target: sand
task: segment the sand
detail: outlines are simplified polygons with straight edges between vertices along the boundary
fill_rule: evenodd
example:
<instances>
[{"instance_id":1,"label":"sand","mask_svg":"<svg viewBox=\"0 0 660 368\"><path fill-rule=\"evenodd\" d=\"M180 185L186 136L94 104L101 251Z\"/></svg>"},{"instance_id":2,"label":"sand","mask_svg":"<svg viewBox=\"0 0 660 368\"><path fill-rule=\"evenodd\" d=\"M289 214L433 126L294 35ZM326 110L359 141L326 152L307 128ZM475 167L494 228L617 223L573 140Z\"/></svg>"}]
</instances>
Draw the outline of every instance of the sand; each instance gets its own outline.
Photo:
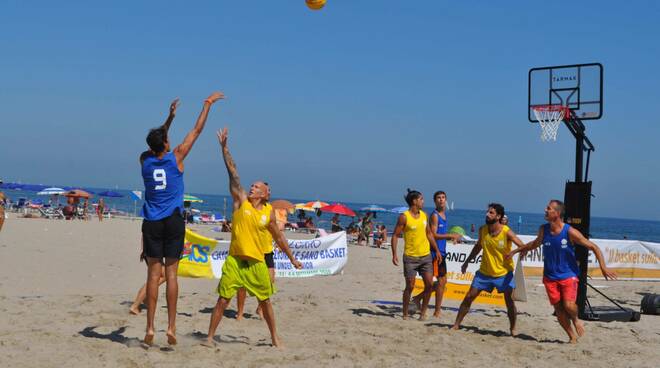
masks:
<instances>
[{"instance_id":1,"label":"sand","mask_svg":"<svg viewBox=\"0 0 660 368\"><path fill-rule=\"evenodd\" d=\"M446 301L442 317L425 321L402 320L399 305L374 305L373 300L400 301L403 286L402 269L392 265L390 251L350 245L348 263L342 275L301 279L278 279L279 291L273 299L279 331L286 349L272 348L265 323L251 314L243 321L235 321L235 301L218 329L221 343L214 350L199 345L207 330L211 311L217 296L214 292L217 280L181 279L177 326L179 343L174 349L167 348L165 333L166 319L163 288L156 317L156 346L146 351L138 342L144 336L145 312L138 316L130 316L127 309L146 276L146 266L138 261L141 222L118 219L88 222L8 218L0 236L0 367L98 367L297 366L384 366L547 367L568 366L597 367L653 367L660 361L660 316L642 316L641 322L619 323L586 322L587 334L577 345L570 345L554 317L539 279L527 279L528 303L518 303L520 338L507 337L508 321L503 308L475 305L476 312L467 315L462 331L450 332L448 328L453 322L458 301ZM596 281L608 294L631 308L638 309L643 293L660 293L660 282ZM194 228L207 235L220 236L207 226ZM245 310L252 312L256 306L254 299L249 299ZM601 298L593 298L593 305L605 305Z\"/></svg>"}]
</instances>

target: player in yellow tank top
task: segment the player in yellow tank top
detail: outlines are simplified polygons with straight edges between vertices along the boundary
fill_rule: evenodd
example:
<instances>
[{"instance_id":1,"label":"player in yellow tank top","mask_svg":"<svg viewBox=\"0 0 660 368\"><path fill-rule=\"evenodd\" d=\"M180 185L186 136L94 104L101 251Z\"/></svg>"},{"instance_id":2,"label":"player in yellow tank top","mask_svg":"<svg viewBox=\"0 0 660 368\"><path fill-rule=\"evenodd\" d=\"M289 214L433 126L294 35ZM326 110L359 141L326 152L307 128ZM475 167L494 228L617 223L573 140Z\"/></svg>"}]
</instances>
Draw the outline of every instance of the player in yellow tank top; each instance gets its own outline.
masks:
<instances>
[{"instance_id":1,"label":"player in yellow tank top","mask_svg":"<svg viewBox=\"0 0 660 368\"><path fill-rule=\"evenodd\" d=\"M460 323L467 314L474 299L483 291L491 292L495 289L504 294L510 326L511 335L515 336L516 319L517 311L512 295L515 285L513 260L505 258L511 249L511 243L515 243L519 248L525 245L508 226L500 224L501 219L504 215L504 207L497 203L490 203L486 215L486 224L479 229L479 239L460 269L465 273L470 262L483 250L480 268L476 273L470 288L459 308L455 322L452 328L456 330L460 328Z\"/></svg>"},{"instance_id":2,"label":"player in yellow tank top","mask_svg":"<svg viewBox=\"0 0 660 368\"><path fill-rule=\"evenodd\" d=\"M240 288L244 288L252 295L257 297L264 313L266 322L271 334L272 344L277 347L281 345L276 329L275 316L270 299L274 290L264 258L260 232L266 229L270 232L280 248L288 256L295 269L301 269L302 265L293 255L284 236L277 226L272 209L267 202L269 190L265 182L259 181L252 184L249 191L245 191L241 185L236 166L227 146L228 133L226 128L217 133L227 171L229 175L230 192L233 200L233 215L232 238L228 255L222 269L222 275L217 288L219 297L212 313L207 338L202 345L211 347L215 346L214 336L224 312L230 301Z\"/></svg>"},{"instance_id":3,"label":"player in yellow tank top","mask_svg":"<svg viewBox=\"0 0 660 368\"><path fill-rule=\"evenodd\" d=\"M405 242L403 256L404 276L406 285L403 294L403 319L407 319L411 295L417 274L421 276L424 282L424 288L420 316L420 321L425 319L433 282L433 261L430 253L431 247L438 253L437 245L429 228L426 214L422 211L424 199L420 192L409 189L405 199L410 208L399 216L391 239L392 251L392 263L396 266L400 265L397 252L398 238L402 233Z\"/></svg>"},{"instance_id":4,"label":"player in yellow tank top","mask_svg":"<svg viewBox=\"0 0 660 368\"><path fill-rule=\"evenodd\" d=\"M273 238L267 226L266 226L258 230L258 243L261 250L264 255L264 259L268 268L269 275L272 283L274 283L275 279L274 255ZM245 288L240 288L237 293L237 321L243 319L245 301L247 296ZM262 222L270 223L271 213L274 213L272 206L268 202L263 205L263 209L259 211L258 216ZM260 304L254 312L263 319L263 312ZM270 188L267 182L266 184L267 196L266 200L270 201Z\"/></svg>"},{"instance_id":5,"label":"player in yellow tank top","mask_svg":"<svg viewBox=\"0 0 660 368\"><path fill-rule=\"evenodd\" d=\"M479 237L482 248L482 260L479 272L487 276L494 277L501 277L514 270L513 259L505 259L505 257L511 250L511 241L507 236L510 228L504 224L498 234L494 235L490 234L488 226L484 224L479 231Z\"/></svg>"}]
</instances>

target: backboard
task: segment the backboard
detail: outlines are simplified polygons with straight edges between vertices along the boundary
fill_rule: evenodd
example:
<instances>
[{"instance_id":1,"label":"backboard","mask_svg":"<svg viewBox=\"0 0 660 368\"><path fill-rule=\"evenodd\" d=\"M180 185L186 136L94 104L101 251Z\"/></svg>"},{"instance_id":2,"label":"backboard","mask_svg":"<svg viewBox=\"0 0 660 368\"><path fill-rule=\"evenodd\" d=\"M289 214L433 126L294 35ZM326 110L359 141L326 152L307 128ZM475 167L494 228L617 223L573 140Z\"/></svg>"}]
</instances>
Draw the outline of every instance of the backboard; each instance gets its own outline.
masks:
<instances>
[{"instance_id":1,"label":"backboard","mask_svg":"<svg viewBox=\"0 0 660 368\"><path fill-rule=\"evenodd\" d=\"M601 118L603 110L603 66L599 63L569 65L533 68L529 70L528 89L528 120L533 123L538 122L532 109L536 106L551 105L560 105L569 107L575 116L582 120L595 120Z\"/></svg>"}]
</instances>

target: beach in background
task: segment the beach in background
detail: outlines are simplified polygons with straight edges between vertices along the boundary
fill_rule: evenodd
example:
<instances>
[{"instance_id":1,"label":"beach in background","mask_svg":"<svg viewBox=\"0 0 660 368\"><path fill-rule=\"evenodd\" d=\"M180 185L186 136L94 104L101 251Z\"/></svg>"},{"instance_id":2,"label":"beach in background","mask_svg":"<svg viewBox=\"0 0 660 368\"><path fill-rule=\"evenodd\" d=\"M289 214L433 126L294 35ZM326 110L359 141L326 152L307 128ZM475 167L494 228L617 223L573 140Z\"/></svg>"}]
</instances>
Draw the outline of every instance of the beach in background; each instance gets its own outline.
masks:
<instances>
[{"instance_id":1,"label":"beach in background","mask_svg":"<svg viewBox=\"0 0 660 368\"><path fill-rule=\"evenodd\" d=\"M598 217L591 216L591 238L610 239L626 239L656 242L660 242L660 221ZM544 224L543 212L546 202L541 202L538 213L507 212L510 227L519 234L536 234L540 225ZM476 231L484 222L485 210L459 209L460 205L456 204L455 209L448 212L449 226L461 226L470 237L477 238L476 232L470 232L471 224L475 225ZM190 193L203 200L203 203L193 203L191 207L211 214L218 213L231 219L232 200L230 196L195 193ZM118 211L129 216L139 215L143 202L131 200L130 190L112 189L124 196L120 198L104 198L107 207ZM393 229L399 214L387 212L376 213L375 223L385 225L391 233ZM21 198L48 200L48 197L37 196L36 192L2 189L14 202ZM308 211L306 216L311 216L318 227L329 229L332 214L324 213L319 217ZM313 201L318 199L330 203L336 203L332 199L320 198L298 199L278 197L276 191L273 199L286 199L294 203ZM363 203L341 202L356 211L373 203ZM386 209L403 206L403 202L398 204L375 204ZM352 218L340 216L341 224L345 227L351 222ZM88 188L97 193L108 189L94 188ZM96 203L100 197L95 195L90 202ZM295 214L289 216L290 221L295 221ZM431 212L433 208L426 208L427 213ZM66 203L63 197L59 203ZM433 203L428 198L426 204ZM427 198L431 197L432 193L428 193ZM451 197L447 203L451 204ZM503 203L506 209L508 204Z\"/></svg>"}]
</instances>

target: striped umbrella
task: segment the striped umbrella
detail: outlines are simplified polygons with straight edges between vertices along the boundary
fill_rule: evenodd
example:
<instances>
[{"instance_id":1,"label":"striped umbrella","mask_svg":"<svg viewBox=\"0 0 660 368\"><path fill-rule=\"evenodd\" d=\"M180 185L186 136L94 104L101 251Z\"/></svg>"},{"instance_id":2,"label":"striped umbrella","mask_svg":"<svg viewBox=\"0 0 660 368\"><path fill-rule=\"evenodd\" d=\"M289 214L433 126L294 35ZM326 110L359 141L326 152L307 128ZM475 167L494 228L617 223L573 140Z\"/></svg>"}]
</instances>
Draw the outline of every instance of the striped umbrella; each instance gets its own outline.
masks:
<instances>
[{"instance_id":1,"label":"striped umbrella","mask_svg":"<svg viewBox=\"0 0 660 368\"><path fill-rule=\"evenodd\" d=\"M188 194L184 194L183 200L184 202L197 203L203 203L203 200L195 196Z\"/></svg>"}]
</instances>

